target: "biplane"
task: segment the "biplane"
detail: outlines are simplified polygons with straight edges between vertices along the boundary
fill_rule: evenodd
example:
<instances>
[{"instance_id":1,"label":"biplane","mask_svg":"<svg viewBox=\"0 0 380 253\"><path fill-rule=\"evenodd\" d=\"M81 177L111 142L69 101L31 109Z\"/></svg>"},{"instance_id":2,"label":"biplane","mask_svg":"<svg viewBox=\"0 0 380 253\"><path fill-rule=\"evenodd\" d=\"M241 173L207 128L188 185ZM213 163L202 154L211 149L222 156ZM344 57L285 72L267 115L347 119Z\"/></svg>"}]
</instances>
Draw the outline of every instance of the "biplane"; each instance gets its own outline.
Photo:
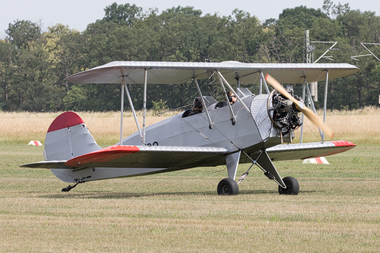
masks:
<instances>
[{"instance_id":1,"label":"biplane","mask_svg":"<svg viewBox=\"0 0 380 253\"><path fill-rule=\"evenodd\" d=\"M72 183L61 191L68 191L81 183L97 180L155 174L192 168L225 165L227 177L221 180L216 188L219 195L238 195L238 184L245 179L252 167L256 166L261 169L265 176L277 183L279 194L299 194L299 182L291 176L282 178L272 161L302 159L332 155L352 149L357 145L347 141L326 141L324 136L332 136L332 131L304 103L305 93L302 98L293 94L292 87L284 87L280 84L302 84L307 88L309 82L330 80L353 74L360 70L355 66L348 64L265 64L230 62L149 62L119 61L106 64L71 76L66 79L72 83L84 83L121 84L121 107L120 142L110 147L102 148L97 144L80 116L73 112L64 112L52 122L46 134L44 155L45 161L26 164L21 167L51 169L55 176L65 182ZM197 88L197 103L201 110L192 114L181 113L146 127L146 113L147 91L152 84L179 84L191 81ZM292 143L294 131L302 125L301 113L319 127L322 138L320 142L308 143ZM143 127L139 125L131 96L127 84L143 84ZM123 110L125 96L128 99L138 131L124 139L123 133ZM213 85L220 85L223 91L223 101L217 101L214 97L203 95L199 80L216 80ZM260 94L253 94L249 89L240 87L239 82L248 83L260 83ZM237 168L240 163L251 163L249 169L236 181ZM228 96L227 90L232 92L234 99ZM274 89L270 90L267 84L271 85ZM238 85L230 85L237 81Z\"/></svg>"}]
</instances>

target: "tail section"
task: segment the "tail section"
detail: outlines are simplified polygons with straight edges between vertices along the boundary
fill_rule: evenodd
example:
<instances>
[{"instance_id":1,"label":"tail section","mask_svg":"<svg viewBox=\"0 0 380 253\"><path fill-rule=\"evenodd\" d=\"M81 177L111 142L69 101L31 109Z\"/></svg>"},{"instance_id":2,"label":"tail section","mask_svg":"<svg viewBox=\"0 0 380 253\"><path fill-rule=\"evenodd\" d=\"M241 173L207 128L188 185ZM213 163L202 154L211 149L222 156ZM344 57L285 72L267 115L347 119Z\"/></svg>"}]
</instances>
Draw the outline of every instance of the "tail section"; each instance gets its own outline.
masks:
<instances>
[{"instance_id":1,"label":"tail section","mask_svg":"<svg viewBox=\"0 0 380 253\"><path fill-rule=\"evenodd\" d=\"M45 142L45 160L49 161L54 160L68 160L81 155L98 150L100 149L85 125L84 121L74 112L64 112L55 119L51 124L46 135Z\"/></svg>"},{"instance_id":2,"label":"tail section","mask_svg":"<svg viewBox=\"0 0 380 253\"><path fill-rule=\"evenodd\" d=\"M101 149L97 144L87 128L83 120L75 112L64 112L55 119L51 124L46 135L44 156L46 161L57 161L68 160L81 155ZM67 182L71 182L75 181L75 177L73 174L71 169L52 169L52 172L60 179Z\"/></svg>"}]
</instances>

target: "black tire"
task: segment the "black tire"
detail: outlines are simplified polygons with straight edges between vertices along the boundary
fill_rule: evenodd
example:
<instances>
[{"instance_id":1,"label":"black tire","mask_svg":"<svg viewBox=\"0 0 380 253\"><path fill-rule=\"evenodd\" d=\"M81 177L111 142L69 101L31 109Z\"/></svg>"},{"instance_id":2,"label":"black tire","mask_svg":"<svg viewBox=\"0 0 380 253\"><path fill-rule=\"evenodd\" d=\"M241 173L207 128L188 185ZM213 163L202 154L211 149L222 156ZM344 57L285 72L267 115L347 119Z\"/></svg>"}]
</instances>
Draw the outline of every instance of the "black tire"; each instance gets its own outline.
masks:
<instances>
[{"instance_id":1,"label":"black tire","mask_svg":"<svg viewBox=\"0 0 380 253\"><path fill-rule=\"evenodd\" d=\"M278 190L280 195L298 195L299 191L299 185L298 181L295 178L291 177L286 177L282 179L287 187L286 189L285 189L280 186L279 185Z\"/></svg>"},{"instance_id":2,"label":"black tire","mask_svg":"<svg viewBox=\"0 0 380 253\"><path fill-rule=\"evenodd\" d=\"M218 195L238 195L239 190L238 187L237 183L233 179L227 178L225 178L219 182L217 189Z\"/></svg>"}]
</instances>

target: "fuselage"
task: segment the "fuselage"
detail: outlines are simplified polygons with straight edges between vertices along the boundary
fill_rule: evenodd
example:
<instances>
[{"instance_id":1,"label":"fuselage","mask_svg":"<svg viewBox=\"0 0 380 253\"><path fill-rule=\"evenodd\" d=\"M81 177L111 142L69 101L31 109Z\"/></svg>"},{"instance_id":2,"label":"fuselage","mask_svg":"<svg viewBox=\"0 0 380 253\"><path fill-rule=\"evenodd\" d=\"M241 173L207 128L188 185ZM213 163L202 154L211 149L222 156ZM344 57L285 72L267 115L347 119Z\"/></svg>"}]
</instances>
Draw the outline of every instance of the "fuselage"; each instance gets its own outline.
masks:
<instances>
[{"instance_id":1,"label":"fuselage","mask_svg":"<svg viewBox=\"0 0 380 253\"><path fill-rule=\"evenodd\" d=\"M268 112L268 101L269 95L252 95L243 97L241 102L237 101L231 108L236 118L234 125L231 119L231 114L228 106L215 109L215 104L208 104L210 118L213 125L212 129L205 112L186 117L182 117L182 113L154 124L146 128L145 139L145 145L149 146L184 147L220 147L228 150L227 155L243 150L252 157L255 153L280 143L280 138L279 131L273 125ZM220 155L204 161L200 162L196 159L190 159L184 163L167 167L163 166L165 158L161 161L157 158L156 167L144 167L144 162L133 163L133 167L128 166L128 168L118 167L88 167L76 170L68 169L52 169L53 173L62 180L67 182L90 181L110 178L134 176L146 174L151 174L197 167L226 165L226 156ZM142 141L138 131L123 140L122 145L133 146L142 146ZM70 129L70 136L90 136L87 129L81 124ZM87 153L84 148L80 149L84 152L72 154L72 150L67 152L67 159ZM246 156L240 156L240 163L251 162ZM66 133L51 132L48 136L58 134L66 137ZM51 159L49 155L48 160L57 159L54 155ZM242 102L248 107L249 111L242 105ZM46 145L46 149L51 150L50 146ZM76 128L78 128L78 133L74 133ZM54 144L57 138L52 139ZM68 131L65 127L64 132ZM72 145L63 145L70 147Z\"/></svg>"},{"instance_id":2,"label":"fuselage","mask_svg":"<svg viewBox=\"0 0 380 253\"><path fill-rule=\"evenodd\" d=\"M146 128L145 141L145 145L168 146L189 146L212 147L222 147L226 148L232 153L239 150L248 150L252 148L258 150L279 144L280 140L278 130L274 128L268 114L267 103L268 99L268 95L252 95L241 98L250 111L249 113L239 101L231 106L236 118L235 124L232 123L228 105L215 110L215 104L207 105L210 117L213 126L210 130L209 123L205 110L201 113L183 118L181 113L160 122L154 124ZM142 145L142 140L138 131L123 140L123 145Z\"/></svg>"}]
</instances>

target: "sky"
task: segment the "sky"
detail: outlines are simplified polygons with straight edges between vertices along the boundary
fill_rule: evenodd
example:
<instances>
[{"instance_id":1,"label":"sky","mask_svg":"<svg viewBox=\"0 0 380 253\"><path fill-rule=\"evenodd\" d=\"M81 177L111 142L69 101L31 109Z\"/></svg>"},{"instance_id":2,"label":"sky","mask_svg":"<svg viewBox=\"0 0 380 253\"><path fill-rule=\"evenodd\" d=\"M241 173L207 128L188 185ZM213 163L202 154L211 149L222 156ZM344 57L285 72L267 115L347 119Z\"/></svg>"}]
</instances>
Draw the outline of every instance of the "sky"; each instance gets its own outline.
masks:
<instances>
[{"instance_id":1,"label":"sky","mask_svg":"<svg viewBox=\"0 0 380 253\"><path fill-rule=\"evenodd\" d=\"M226 16L231 15L232 11L237 8L247 12L252 16L256 16L263 23L266 19L273 18L277 19L284 9L297 7L302 5L309 8L322 9L323 0L313 1L295 0L264 0L262 1L254 0L152 0L136 1L132 0L128 1L116 0L62 0L58 1L54 0L0 0L0 38L4 37L9 24L17 20L28 20L40 24L44 31L49 27L60 23L69 26L70 29L75 29L82 32L86 29L87 25L103 18L105 13L104 8L115 2L118 4L130 3L142 7L144 12L152 8L158 8L159 13L169 8L180 6L192 6L196 9L202 10L203 15L207 13L212 14L216 13L220 16ZM368 11L375 12L378 17L380 14L380 1L376 0L341 0L343 1L331 0L335 4L343 4L348 3L352 10Z\"/></svg>"}]
</instances>

